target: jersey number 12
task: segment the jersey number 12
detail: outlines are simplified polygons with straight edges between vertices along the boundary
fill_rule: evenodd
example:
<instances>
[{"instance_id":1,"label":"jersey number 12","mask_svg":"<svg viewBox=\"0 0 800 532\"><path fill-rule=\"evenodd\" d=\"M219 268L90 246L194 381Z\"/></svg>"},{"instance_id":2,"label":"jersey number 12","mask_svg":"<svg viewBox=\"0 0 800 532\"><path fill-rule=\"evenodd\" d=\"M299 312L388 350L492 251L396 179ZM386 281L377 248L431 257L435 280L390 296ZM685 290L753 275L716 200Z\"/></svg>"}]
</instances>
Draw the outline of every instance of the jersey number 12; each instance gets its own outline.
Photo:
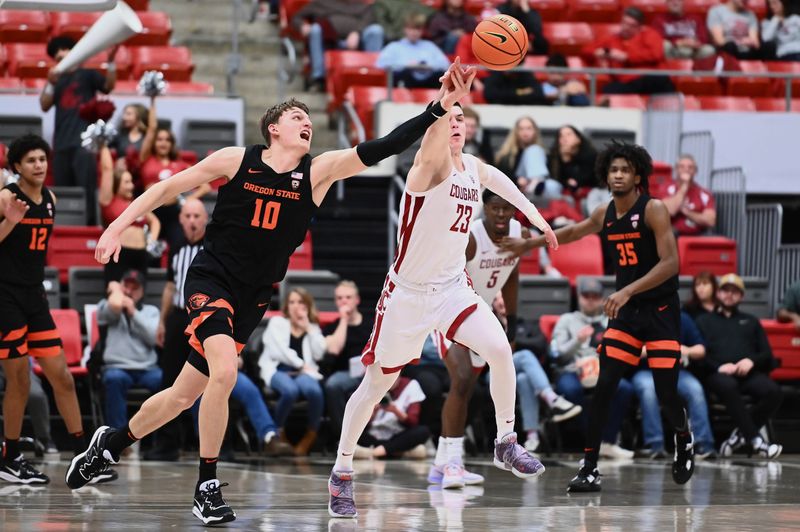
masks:
<instances>
[{"instance_id":1,"label":"jersey number 12","mask_svg":"<svg viewBox=\"0 0 800 532\"><path fill-rule=\"evenodd\" d=\"M256 227L260 227L264 229L271 230L276 227L281 204L273 201L267 202L264 206L264 200L259 198L255 200L255 210L251 222L251 226ZM262 206L264 207L262 216Z\"/></svg>"},{"instance_id":2,"label":"jersey number 12","mask_svg":"<svg viewBox=\"0 0 800 532\"><path fill-rule=\"evenodd\" d=\"M32 236L31 241L29 245L29 250L40 251L45 251L45 244L47 236L47 228L32 228Z\"/></svg>"}]
</instances>

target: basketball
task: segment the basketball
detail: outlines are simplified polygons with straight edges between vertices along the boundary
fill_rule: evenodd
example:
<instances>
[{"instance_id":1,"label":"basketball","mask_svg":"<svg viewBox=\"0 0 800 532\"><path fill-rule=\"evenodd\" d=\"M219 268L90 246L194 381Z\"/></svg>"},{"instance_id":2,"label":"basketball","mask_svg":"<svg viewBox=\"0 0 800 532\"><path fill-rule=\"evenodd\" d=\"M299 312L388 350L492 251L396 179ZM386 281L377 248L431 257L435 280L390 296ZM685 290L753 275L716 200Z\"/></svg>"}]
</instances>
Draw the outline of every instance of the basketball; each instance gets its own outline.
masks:
<instances>
[{"instance_id":1,"label":"basketball","mask_svg":"<svg viewBox=\"0 0 800 532\"><path fill-rule=\"evenodd\" d=\"M472 49L475 56L482 65L493 70L506 70L516 67L526 55L528 43L528 35L522 24L516 19L507 15L499 14L480 21L473 34L472 41Z\"/></svg>"}]
</instances>

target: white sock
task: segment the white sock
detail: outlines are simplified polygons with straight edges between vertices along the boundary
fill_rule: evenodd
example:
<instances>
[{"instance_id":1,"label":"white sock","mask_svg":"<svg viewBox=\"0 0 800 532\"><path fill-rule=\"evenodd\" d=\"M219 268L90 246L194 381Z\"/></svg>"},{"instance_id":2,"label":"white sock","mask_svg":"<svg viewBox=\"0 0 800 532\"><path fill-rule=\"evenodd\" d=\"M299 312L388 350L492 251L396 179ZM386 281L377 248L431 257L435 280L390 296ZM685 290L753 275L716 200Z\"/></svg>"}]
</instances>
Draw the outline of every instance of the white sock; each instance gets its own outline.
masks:
<instances>
[{"instance_id":1,"label":"white sock","mask_svg":"<svg viewBox=\"0 0 800 532\"><path fill-rule=\"evenodd\" d=\"M505 416L496 416L497 430L497 434L496 438L499 443L502 439L510 434L514 433L514 428L515 418L513 417L507 420Z\"/></svg>"},{"instance_id":2,"label":"white sock","mask_svg":"<svg viewBox=\"0 0 800 532\"><path fill-rule=\"evenodd\" d=\"M353 452L349 452L349 454L344 454L340 449L337 453L337 458L333 470L336 472L353 472Z\"/></svg>"},{"instance_id":3,"label":"white sock","mask_svg":"<svg viewBox=\"0 0 800 532\"><path fill-rule=\"evenodd\" d=\"M446 438L447 454L447 463L452 462L463 465L463 436L461 437L456 437Z\"/></svg>"},{"instance_id":4,"label":"white sock","mask_svg":"<svg viewBox=\"0 0 800 532\"><path fill-rule=\"evenodd\" d=\"M436 452L434 463L435 466L444 466L447 462L447 444L446 442L447 438L440 436Z\"/></svg>"},{"instance_id":5,"label":"white sock","mask_svg":"<svg viewBox=\"0 0 800 532\"><path fill-rule=\"evenodd\" d=\"M555 393L553 389L548 387L548 388L544 390L539 394L542 399L550 406L557 400L559 396Z\"/></svg>"}]
</instances>

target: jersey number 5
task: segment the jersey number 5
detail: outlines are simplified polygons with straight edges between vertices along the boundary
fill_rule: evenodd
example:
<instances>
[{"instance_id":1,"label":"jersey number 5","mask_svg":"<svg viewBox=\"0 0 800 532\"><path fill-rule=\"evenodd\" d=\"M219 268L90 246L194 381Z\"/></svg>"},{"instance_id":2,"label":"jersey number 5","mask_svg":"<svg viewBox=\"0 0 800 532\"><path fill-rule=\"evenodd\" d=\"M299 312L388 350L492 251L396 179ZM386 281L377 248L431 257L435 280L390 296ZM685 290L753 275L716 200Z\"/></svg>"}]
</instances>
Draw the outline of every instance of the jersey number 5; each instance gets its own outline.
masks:
<instances>
[{"instance_id":1,"label":"jersey number 5","mask_svg":"<svg viewBox=\"0 0 800 532\"><path fill-rule=\"evenodd\" d=\"M471 206L462 204L457 204L457 211L458 217L451 227L450 231L463 233L467 233L473 210Z\"/></svg>"},{"instance_id":2,"label":"jersey number 5","mask_svg":"<svg viewBox=\"0 0 800 532\"><path fill-rule=\"evenodd\" d=\"M263 199L255 199L255 209L253 217L251 221L251 226L256 227L260 227L264 229L271 230L276 227L281 204L273 201L267 202L265 206ZM264 211L262 217L262 206L264 206Z\"/></svg>"},{"instance_id":3,"label":"jersey number 5","mask_svg":"<svg viewBox=\"0 0 800 532\"><path fill-rule=\"evenodd\" d=\"M29 245L29 250L40 251L45 251L45 244L47 236L47 228L32 228L32 236L31 241Z\"/></svg>"},{"instance_id":4,"label":"jersey number 5","mask_svg":"<svg viewBox=\"0 0 800 532\"><path fill-rule=\"evenodd\" d=\"M634 249L634 245L631 241L627 243L619 243L615 245L620 254L619 263L620 266L632 266L638 264L638 258L636 253Z\"/></svg>"}]
</instances>

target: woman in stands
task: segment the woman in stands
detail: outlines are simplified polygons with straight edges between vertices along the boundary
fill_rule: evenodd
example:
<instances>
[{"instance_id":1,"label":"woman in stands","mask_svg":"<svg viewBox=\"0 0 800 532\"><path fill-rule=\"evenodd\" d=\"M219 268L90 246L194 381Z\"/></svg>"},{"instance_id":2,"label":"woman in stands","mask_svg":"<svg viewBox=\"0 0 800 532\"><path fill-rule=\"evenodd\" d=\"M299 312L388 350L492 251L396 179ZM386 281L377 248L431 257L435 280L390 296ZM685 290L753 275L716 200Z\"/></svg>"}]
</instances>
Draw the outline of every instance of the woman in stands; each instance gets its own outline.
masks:
<instances>
[{"instance_id":1,"label":"woman in stands","mask_svg":"<svg viewBox=\"0 0 800 532\"><path fill-rule=\"evenodd\" d=\"M137 104L129 104L124 107L117 135L109 145L109 148L116 150L117 157L128 159L135 157L138 162L148 127L148 110L144 105L136 103Z\"/></svg>"},{"instance_id":2,"label":"woman in stands","mask_svg":"<svg viewBox=\"0 0 800 532\"><path fill-rule=\"evenodd\" d=\"M516 121L513 129L511 130L495 156L496 167L514 180L523 192L530 197L537 192L541 193L544 182L548 175L547 160L545 150L539 145L540 135L539 127L530 116L523 116Z\"/></svg>"},{"instance_id":3,"label":"woman in stands","mask_svg":"<svg viewBox=\"0 0 800 532\"><path fill-rule=\"evenodd\" d=\"M140 270L145 276L150 259L147 249L148 245L157 241L161 227L160 220L152 213L148 213L123 231L120 237L122 246L118 263L112 261L105 265L104 274L106 285L111 282L120 280L124 272L132 268ZM103 225L106 227L118 217L131 203L134 198L134 184L131 172L123 167L115 168L110 149L104 145L100 151L101 180L98 197Z\"/></svg>"},{"instance_id":4,"label":"woman in stands","mask_svg":"<svg viewBox=\"0 0 800 532\"><path fill-rule=\"evenodd\" d=\"M693 280L692 293L692 297L684 306L684 310L695 320L701 315L706 313L713 312L718 304L717 296L718 282L715 276L709 272L705 271L697 274Z\"/></svg>"},{"instance_id":5,"label":"woman in stands","mask_svg":"<svg viewBox=\"0 0 800 532\"><path fill-rule=\"evenodd\" d=\"M168 128L158 126L155 100L153 96L150 106L147 131L142 145L140 174L145 190L156 184L189 167L187 163L179 159L175 136L172 131ZM177 197L154 210L154 213L161 223L161 232L165 240L171 245L179 241L182 236L182 230L178 220L183 197ZM189 198L200 198L211 190L210 185L204 184L194 189Z\"/></svg>"},{"instance_id":6,"label":"woman in stands","mask_svg":"<svg viewBox=\"0 0 800 532\"><path fill-rule=\"evenodd\" d=\"M548 156L548 165L550 178L560 184L563 188L577 199L584 197L589 190L597 185L594 169L597 153L588 138L573 125L565 125L559 129L557 138L551 147Z\"/></svg>"},{"instance_id":7,"label":"woman in stands","mask_svg":"<svg viewBox=\"0 0 800 532\"><path fill-rule=\"evenodd\" d=\"M265 384L280 394L275 413L275 420L280 429L280 438L286 442L285 425L293 405L301 395L308 401L308 417L306 433L294 447L295 454L299 456L308 455L316 438L324 406L323 392L320 382L323 376L319 373L317 362L322 359L326 351L326 342L318 323L318 314L313 297L304 289L298 287L291 290L285 298L281 310L283 315L271 318L263 336L264 350L259 360L260 374Z\"/></svg>"}]
</instances>

